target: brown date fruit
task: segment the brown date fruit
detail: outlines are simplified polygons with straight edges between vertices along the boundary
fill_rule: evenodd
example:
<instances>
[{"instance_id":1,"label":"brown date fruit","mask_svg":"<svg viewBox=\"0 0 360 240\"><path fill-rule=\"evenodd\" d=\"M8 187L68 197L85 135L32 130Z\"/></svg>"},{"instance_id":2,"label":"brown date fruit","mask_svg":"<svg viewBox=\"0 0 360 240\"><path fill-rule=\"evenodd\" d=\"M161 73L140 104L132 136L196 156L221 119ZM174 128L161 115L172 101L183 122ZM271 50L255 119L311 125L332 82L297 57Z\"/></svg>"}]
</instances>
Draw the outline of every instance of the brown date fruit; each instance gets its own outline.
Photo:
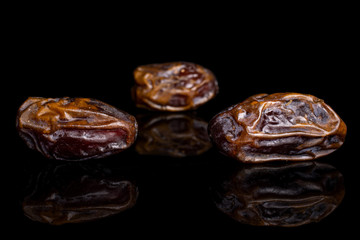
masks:
<instances>
[{"instance_id":1,"label":"brown date fruit","mask_svg":"<svg viewBox=\"0 0 360 240\"><path fill-rule=\"evenodd\" d=\"M251 162L253 163L277 160L311 160L329 154L339 148L344 142L347 129L345 124L339 116L323 101L311 95L295 93L276 93L271 95L263 94L255 95L236 105L232 106L224 111L216 115L209 123L208 131L211 138L220 151L226 155L244 162Z\"/></svg>"},{"instance_id":2,"label":"brown date fruit","mask_svg":"<svg viewBox=\"0 0 360 240\"><path fill-rule=\"evenodd\" d=\"M20 135L25 141L30 148L37 150L47 157L62 160L82 160L94 158L99 158L119 152L130 147L136 139L137 133L137 123L135 117L123 111L117 109L107 104L97 100L86 98L51 98L29 97L22 105L19 109L17 117L17 128Z\"/></svg>"},{"instance_id":3,"label":"brown date fruit","mask_svg":"<svg viewBox=\"0 0 360 240\"><path fill-rule=\"evenodd\" d=\"M344 181L341 173L331 165L317 162L295 162L287 163L281 162L273 163L249 164L237 167L234 172L223 179L213 186L214 202L219 210L235 220L245 224L257 226L267 226L294 227L320 221L326 217L336 209L342 201L345 193Z\"/></svg>"},{"instance_id":4,"label":"brown date fruit","mask_svg":"<svg viewBox=\"0 0 360 240\"><path fill-rule=\"evenodd\" d=\"M204 121L190 114L176 113L166 113L162 114L137 116L139 127L139 135L135 145L135 150L142 155L157 155L175 157L183 157L200 155L210 149L212 145L207 133L207 122Z\"/></svg>"},{"instance_id":5,"label":"brown date fruit","mask_svg":"<svg viewBox=\"0 0 360 240\"><path fill-rule=\"evenodd\" d=\"M132 88L132 95L137 107L163 111L183 111L197 108L216 96L218 92L218 83L213 73L209 70L197 64L188 62L169 62L171 63L155 64L151 64L137 67L134 72L134 76L136 85Z\"/></svg>"},{"instance_id":6,"label":"brown date fruit","mask_svg":"<svg viewBox=\"0 0 360 240\"><path fill-rule=\"evenodd\" d=\"M31 177L22 204L23 211L26 216L33 221L55 225L59 225L92 221L118 214L133 207L136 203L138 195L138 188L134 183L113 170L98 164L94 165L70 162L65 164L47 166L42 169Z\"/></svg>"}]
</instances>

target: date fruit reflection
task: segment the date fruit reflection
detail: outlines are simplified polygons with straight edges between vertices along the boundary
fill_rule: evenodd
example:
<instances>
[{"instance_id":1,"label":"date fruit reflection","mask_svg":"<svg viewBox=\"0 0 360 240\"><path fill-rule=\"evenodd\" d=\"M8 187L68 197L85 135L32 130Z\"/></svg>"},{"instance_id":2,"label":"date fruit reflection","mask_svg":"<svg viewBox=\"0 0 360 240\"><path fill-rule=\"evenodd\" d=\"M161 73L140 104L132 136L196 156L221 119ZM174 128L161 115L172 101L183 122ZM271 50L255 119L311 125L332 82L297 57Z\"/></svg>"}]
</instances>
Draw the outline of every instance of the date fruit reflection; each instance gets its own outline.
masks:
<instances>
[{"instance_id":1,"label":"date fruit reflection","mask_svg":"<svg viewBox=\"0 0 360 240\"><path fill-rule=\"evenodd\" d=\"M218 209L234 219L242 223L258 226L270 226L293 227L320 221L331 213L341 202L345 193L342 174L332 166L327 164L315 162L300 162L289 164L264 164L252 166L245 165L233 175L215 188L215 202Z\"/></svg>"},{"instance_id":2,"label":"date fruit reflection","mask_svg":"<svg viewBox=\"0 0 360 240\"><path fill-rule=\"evenodd\" d=\"M212 147L211 143L207 133L207 123L204 121L189 114L178 114L175 113L171 114L162 114L139 116L137 118L139 122L139 130L140 128L138 139L135 148L138 153L144 155L157 155L175 157L183 157L200 155Z\"/></svg>"},{"instance_id":3,"label":"date fruit reflection","mask_svg":"<svg viewBox=\"0 0 360 240\"><path fill-rule=\"evenodd\" d=\"M66 163L66 164L52 166L38 175L32 187L32 191L24 198L23 205L23 210L25 215L32 220L53 225L60 225L68 223L78 223L102 218L119 213L134 206L136 202L138 194L137 188L132 182L119 177L107 174L109 169L105 170L100 167L87 164Z\"/></svg>"}]
</instances>

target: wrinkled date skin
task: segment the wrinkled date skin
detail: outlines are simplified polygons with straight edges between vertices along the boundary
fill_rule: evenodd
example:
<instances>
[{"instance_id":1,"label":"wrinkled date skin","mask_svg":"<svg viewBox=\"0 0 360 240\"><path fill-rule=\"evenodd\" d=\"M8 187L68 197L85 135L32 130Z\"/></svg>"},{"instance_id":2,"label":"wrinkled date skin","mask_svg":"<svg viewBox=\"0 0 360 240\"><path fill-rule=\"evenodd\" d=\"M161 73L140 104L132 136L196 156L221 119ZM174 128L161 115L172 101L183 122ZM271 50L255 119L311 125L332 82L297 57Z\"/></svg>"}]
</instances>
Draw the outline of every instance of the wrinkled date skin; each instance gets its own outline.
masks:
<instances>
[{"instance_id":1,"label":"wrinkled date skin","mask_svg":"<svg viewBox=\"0 0 360 240\"><path fill-rule=\"evenodd\" d=\"M207 122L204 121L189 114L172 113L170 114L161 114L137 117L139 124L139 136L136 143L135 148L138 153L144 155L157 155L175 157L183 157L200 155L210 149L212 145L207 133Z\"/></svg>"},{"instance_id":2,"label":"wrinkled date skin","mask_svg":"<svg viewBox=\"0 0 360 240\"><path fill-rule=\"evenodd\" d=\"M109 169L104 169L100 166L79 165L72 162L70 163L47 167L34 176L29 188L28 193L24 198L22 206L25 216L34 221L55 225L59 225L84 222L96 220L117 214L133 207L137 201L138 193L138 188L132 181L121 178L113 174L109 173Z\"/></svg>"},{"instance_id":3,"label":"wrinkled date skin","mask_svg":"<svg viewBox=\"0 0 360 240\"><path fill-rule=\"evenodd\" d=\"M135 69L134 76L136 85L133 87L132 92L133 98L137 106L140 107L154 110L167 111L183 111L197 108L216 96L218 92L218 83L213 73L209 70L197 64L186 62L172 62L170 63L142 65Z\"/></svg>"},{"instance_id":4,"label":"wrinkled date skin","mask_svg":"<svg viewBox=\"0 0 360 240\"><path fill-rule=\"evenodd\" d=\"M312 160L325 155L329 154L337 149L343 144L347 129L345 124L335 112L326 104L321 100L311 95L295 93L276 93L271 95L263 94L255 95L238 104L231 107L215 116L209 123L209 134L214 143L224 154L244 162L250 162L254 163L278 160Z\"/></svg>"},{"instance_id":5,"label":"wrinkled date skin","mask_svg":"<svg viewBox=\"0 0 360 240\"><path fill-rule=\"evenodd\" d=\"M313 222L318 222L323 219L336 209L341 203L345 193L343 178L342 174L331 165L315 162L296 162L288 163L279 162L271 164L267 163L246 165L242 168L238 169L231 175L213 188L214 192L214 200L218 209L237 221L246 224L258 226L268 226L291 227L299 226Z\"/></svg>"},{"instance_id":6,"label":"wrinkled date skin","mask_svg":"<svg viewBox=\"0 0 360 240\"><path fill-rule=\"evenodd\" d=\"M17 123L18 132L30 148L37 150L47 157L62 160L82 160L94 158L99 158L119 152L131 146L135 140L137 135L137 123L135 117L100 101L86 98L51 98L29 97L18 110Z\"/></svg>"}]
</instances>

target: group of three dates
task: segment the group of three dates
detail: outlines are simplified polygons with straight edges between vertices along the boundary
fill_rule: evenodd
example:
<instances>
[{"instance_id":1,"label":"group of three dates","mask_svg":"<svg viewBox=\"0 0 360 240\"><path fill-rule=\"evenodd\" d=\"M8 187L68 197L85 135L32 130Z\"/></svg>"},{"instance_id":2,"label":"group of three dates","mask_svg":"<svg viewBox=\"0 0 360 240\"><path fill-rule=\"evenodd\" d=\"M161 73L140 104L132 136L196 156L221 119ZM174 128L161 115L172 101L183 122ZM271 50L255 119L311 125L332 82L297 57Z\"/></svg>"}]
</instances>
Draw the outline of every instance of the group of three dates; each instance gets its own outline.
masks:
<instances>
[{"instance_id":1,"label":"group of three dates","mask_svg":"<svg viewBox=\"0 0 360 240\"><path fill-rule=\"evenodd\" d=\"M339 116L323 101L311 95L296 93L277 93L273 94L258 94L250 97L238 104L234 105L219 113L211 119L208 125L209 137L217 148L226 155L244 162L254 163L278 160L311 160L328 154L336 150L343 144L347 130L345 124ZM138 125L135 117L103 102L94 99L84 98L52 98L30 97L22 105L19 109L17 117L17 127L20 135L29 147L37 150L47 157L63 160L81 160L104 157L127 149L135 142L138 132ZM197 64L186 62L173 62L161 64L152 64L138 67L134 72L135 84L132 89L132 96L137 107L146 108L151 110L175 112L193 110L204 104L217 95L219 87L213 72Z\"/></svg>"}]
</instances>

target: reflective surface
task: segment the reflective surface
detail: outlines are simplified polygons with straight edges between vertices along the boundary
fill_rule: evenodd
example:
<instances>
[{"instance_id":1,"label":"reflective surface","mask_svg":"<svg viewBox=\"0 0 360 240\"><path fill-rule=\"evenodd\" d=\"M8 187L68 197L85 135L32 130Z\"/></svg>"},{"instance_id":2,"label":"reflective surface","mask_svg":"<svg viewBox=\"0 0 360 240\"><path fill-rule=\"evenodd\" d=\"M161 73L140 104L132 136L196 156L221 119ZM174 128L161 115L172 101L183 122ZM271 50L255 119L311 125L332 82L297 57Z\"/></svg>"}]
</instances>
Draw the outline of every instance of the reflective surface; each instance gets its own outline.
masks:
<instances>
[{"instance_id":1,"label":"reflective surface","mask_svg":"<svg viewBox=\"0 0 360 240\"><path fill-rule=\"evenodd\" d=\"M34 174L30 180L31 184L27 190L29 192L22 202L22 207L25 215L30 219L34 221L56 225L60 225L68 223L77 223L100 219L109 216L119 213L134 206L137 200L138 192L136 185L120 176L116 175L109 169L104 166L86 163L66 163L64 164L51 164L46 168Z\"/></svg>"},{"instance_id":2,"label":"reflective surface","mask_svg":"<svg viewBox=\"0 0 360 240\"><path fill-rule=\"evenodd\" d=\"M136 150L139 154L146 155L155 155L175 157L197 156L203 153L210 149L212 145L207 133L207 122L206 122L198 117L196 117L194 113L166 113L162 114L149 114L136 116L139 123L139 135L136 144Z\"/></svg>"},{"instance_id":3,"label":"reflective surface","mask_svg":"<svg viewBox=\"0 0 360 240\"><path fill-rule=\"evenodd\" d=\"M340 155L322 158L320 162L278 163L258 164L250 165L239 162L223 155L206 139L205 131L208 117L199 117L198 113L166 114L142 112L136 115L139 122L139 136L134 145L125 151L105 158L78 162L64 162L43 158L41 154L28 148L23 142L21 138L17 138L17 147L21 157L14 165L11 179L17 179L17 187L11 190L17 194L18 203L11 212L15 212L15 219L21 220L22 227L30 232L45 231L64 231L63 235L78 231L87 235L103 230L114 234L118 231L129 234L145 232L160 233L165 229L175 231L185 229L184 234L191 230L203 234L219 233L227 235L242 231L248 234L254 231L252 227L261 228L263 232L281 231L272 229L292 229L297 232L303 231L303 227L310 229L318 228L322 231L328 231L339 224L343 225L350 221L345 216L348 211L352 212L352 206L348 205L354 185L350 185L350 195L347 184L345 195L343 177L347 179L344 166L350 160L342 159Z\"/></svg>"},{"instance_id":4,"label":"reflective surface","mask_svg":"<svg viewBox=\"0 0 360 240\"><path fill-rule=\"evenodd\" d=\"M214 188L215 202L218 209L232 218L242 223L257 226L271 226L294 227L314 222L318 222L327 216L337 208L343 199L345 191L343 177L341 173L334 167L328 164L316 162L301 162L297 163L287 163L247 165L239 166L229 177Z\"/></svg>"},{"instance_id":5,"label":"reflective surface","mask_svg":"<svg viewBox=\"0 0 360 240\"><path fill-rule=\"evenodd\" d=\"M5 140L1 167L2 185L2 227L9 232L11 237L24 236L36 239L96 239L129 237L135 239L146 237L169 239L174 237L208 239L235 239L239 238L266 239L274 237L278 239L330 239L334 236L345 238L357 232L359 206L358 191L359 181L357 120L356 116L358 99L350 91L355 90L353 80L347 75L355 63L345 63L349 58L338 56L334 48L340 42L332 40L334 36L344 37L334 31L335 25L331 25L331 34L318 43L312 34L301 39L302 33L292 26L283 32L288 37L276 39L273 43L266 44L275 35L265 33L256 28L252 28L263 36L253 36L254 44L242 44L239 38L230 37L225 29L222 34L210 31L208 37L197 34L192 35L186 34L186 41L175 43L179 36L192 28L199 34L200 25L173 25L171 29L176 36L168 38L164 35L157 37L163 28L139 26L135 28L139 35L137 44L123 44L120 40L125 40L132 35L109 29L109 35L97 33L93 24L87 36L76 43L76 37L64 34L51 26L46 30L57 32L53 37L37 38L34 29L39 24L31 24L29 34L16 39L23 41L33 41L27 44L19 43L13 50L21 50L13 56L23 64L16 65L13 74L14 94L6 98L3 104L10 102L11 108L9 112L3 111L6 124L1 126L10 130L10 141ZM135 147L139 139L129 148L117 154L100 159L85 160L95 169L98 164L104 169L110 169L119 181L131 181L138 189L138 197L133 207L109 216L88 221L54 226L50 224L32 220L23 212L23 203L34 190L34 177L60 163L54 160L45 159L39 152L30 150L16 132L15 126L16 111L29 96L40 96L52 98L66 96L98 99L137 117L148 114L155 118L158 113L136 108L130 90L134 83L133 70L140 65L181 60L198 63L214 72L219 84L219 95L196 110L196 117L207 123L220 111L255 94L292 91L314 95L324 100L344 121L349 129L343 147L327 156L319 158L317 162L332 165L343 175L346 192L342 201L334 210L320 221L301 225L296 227L256 226L239 222L220 211L214 202L214 187L230 177L231 172L242 169L245 165L221 154L214 146L198 155L174 158L169 155L151 154L139 154ZM322 27L316 29L315 34L324 31ZM346 44L341 46L341 52L346 52ZM292 28L297 35L288 35ZM159 45L152 45L150 39L156 41ZM108 22L98 27L102 29L107 26ZM73 32L80 34L82 27ZM42 28L39 33L49 34ZM211 47L203 45L209 40ZM218 35L225 41L219 42ZM150 34L143 33L147 28ZM27 24L28 19L20 24ZM121 38L114 38L118 33Z\"/></svg>"}]
</instances>

